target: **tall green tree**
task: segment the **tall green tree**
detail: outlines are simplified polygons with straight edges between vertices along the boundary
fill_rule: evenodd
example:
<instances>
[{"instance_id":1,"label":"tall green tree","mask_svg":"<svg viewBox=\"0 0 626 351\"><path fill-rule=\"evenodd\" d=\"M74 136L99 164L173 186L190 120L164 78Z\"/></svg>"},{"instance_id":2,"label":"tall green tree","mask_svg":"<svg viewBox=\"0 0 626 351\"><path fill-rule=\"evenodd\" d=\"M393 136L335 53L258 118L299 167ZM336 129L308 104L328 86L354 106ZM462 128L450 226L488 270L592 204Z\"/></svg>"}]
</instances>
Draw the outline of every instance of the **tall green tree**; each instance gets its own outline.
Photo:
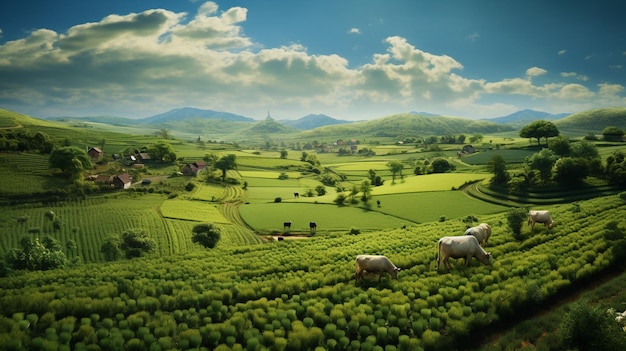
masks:
<instances>
[{"instance_id":1,"label":"tall green tree","mask_svg":"<svg viewBox=\"0 0 626 351\"><path fill-rule=\"evenodd\" d=\"M49 160L49 165L53 168L60 169L62 173L69 176L74 180L79 179L83 171L92 167L91 161L85 150L74 146L68 146L66 147L60 147L53 150L50 155Z\"/></svg>"},{"instance_id":2,"label":"tall green tree","mask_svg":"<svg viewBox=\"0 0 626 351\"><path fill-rule=\"evenodd\" d=\"M520 137L525 138L533 138L537 139L537 145L539 145L542 138L546 138L546 145L548 142L548 138L558 136L560 133L558 129L554 123L548 121L542 120L537 120L523 127L520 131Z\"/></svg>"},{"instance_id":3,"label":"tall green tree","mask_svg":"<svg viewBox=\"0 0 626 351\"><path fill-rule=\"evenodd\" d=\"M221 170L222 174L222 181L224 181L226 177L228 169L229 170L233 170L237 168L236 158L236 154L229 154L221 157L215 164L215 168Z\"/></svg>"},{"instance_id":4,"label":"tall green tree","mask_svg":"<svg viewBox=\"0 0 626 351\"><path fill-rule=\"evenodd\" d=\"M366 179L361 182L360 189L361 193L362 191L361 201L365 203L367 203L367 202L371 196L371 185L370 180Z\"/></svg>"},{"instance_id":5,"label":"tall green tree","mask_svg":"<svg viewBox=\"0 0 626 351\"><path fill-rule=\"evenodd\" d=\"M544 149L539 152L532 155L526 161L529 168L536 170L539 172L540 183L545 184L549 182L552 176L552 169L555 163L558 158L550 149Z\"/></svg>"},{"instance_id":6,"label":"tall green tree","mask_svg":"<svg viewBox=\"0 0 626 351\"><path fill-rule=\"evenodd\" d=\"M395 179L397 174L401 174L400 175L402 179L402 173L404 166L400 161L396 160L392 160L387 163L387 167L388 167L392 174L392 184L395 184Z\"/></svg>"},{"instance_id":7,"label":"tall green tree","mask_svg":"<svg viewBox=\"0 0 626 351\"><path fill-rule=\"evenodd\" d=\"M496 154L496 155L492 156L488 162L487 167L490 172L493 172L494 176L491 180L491 185L505 185L509 181L510 177L507 171L506 166L506 162L504 158L500 155Z\"/></svg>"}]
</instances>

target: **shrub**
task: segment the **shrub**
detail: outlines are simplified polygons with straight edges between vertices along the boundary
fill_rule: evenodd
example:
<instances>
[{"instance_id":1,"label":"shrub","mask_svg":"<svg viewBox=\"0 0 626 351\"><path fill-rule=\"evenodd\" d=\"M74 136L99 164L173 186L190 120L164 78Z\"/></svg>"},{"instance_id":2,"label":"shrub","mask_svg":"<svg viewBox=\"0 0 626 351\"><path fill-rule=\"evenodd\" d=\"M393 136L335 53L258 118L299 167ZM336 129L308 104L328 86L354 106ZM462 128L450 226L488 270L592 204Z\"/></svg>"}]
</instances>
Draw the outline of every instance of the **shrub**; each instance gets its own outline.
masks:
<instances>
[{"instance_id":1,"label":"shrub","mask_svg":"<svg viewBox=\"0 0 626 351\"><path fill-rule=\"evenodd\" d=\"M276 197L274 200L275 203L279 203L282 202L282 198L280 197Z\"/></svg>"},{"instance_id":2,"label":"shrub","mask_svg":"<svg viewBox=\"0 0 626 351\"><path fill-rule=\"evenodd\" d=\"M590 306L588 301L582 301L573 305L569 311L565 314L560 325L560 332L564 346L570 348L582 351L589 350L623 350L623 346L626 341L626 335L615 321L613 316L598 306Z\"/></svg>"},{"instance_id":3,"label":"shrub","mask_svg":"<svg viewBox=\"0 0 626 351\"><path fill-rule=\"evenodd\" d=\"M206 248L214 248L219 241L221 236L221 232L219 228L210 223L202 224L195 225L193 229L192 242L200 244Z\"/></svg>"},{"instance_id":4,"label":"shrub","mask_svg":"<svg viewBox=\"0 0 626 351\"><path fill-rule=\"evenodd\" d=\"M349 234L356 235L360 234L361 233L360 229L353 227L352 226L349 232Z\"/></svg>"}]
</instances>

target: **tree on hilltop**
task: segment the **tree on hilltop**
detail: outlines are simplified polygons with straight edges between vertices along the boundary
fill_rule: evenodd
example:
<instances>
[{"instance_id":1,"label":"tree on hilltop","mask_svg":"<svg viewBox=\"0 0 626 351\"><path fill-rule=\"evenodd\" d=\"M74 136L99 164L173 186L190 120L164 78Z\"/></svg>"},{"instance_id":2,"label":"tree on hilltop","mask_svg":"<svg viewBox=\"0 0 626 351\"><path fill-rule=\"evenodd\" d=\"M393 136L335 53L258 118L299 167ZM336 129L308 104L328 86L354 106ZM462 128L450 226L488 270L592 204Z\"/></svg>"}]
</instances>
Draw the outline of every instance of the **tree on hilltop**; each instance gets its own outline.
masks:
<instances>
[{"instance_id":1,"label":"tree on hilltop","mask_svg":"<svg viewBox=\"0 0 626 351\"><path fill-rule=\"evenodd\" d=\"M545 138L547 143L549 138L558 136L560 133L556 126L551 122L543 120L537 120L523 127L520 131L520 137L525 138L536 138L539 146L541 138Z\"/></svg>"}]
</instances>

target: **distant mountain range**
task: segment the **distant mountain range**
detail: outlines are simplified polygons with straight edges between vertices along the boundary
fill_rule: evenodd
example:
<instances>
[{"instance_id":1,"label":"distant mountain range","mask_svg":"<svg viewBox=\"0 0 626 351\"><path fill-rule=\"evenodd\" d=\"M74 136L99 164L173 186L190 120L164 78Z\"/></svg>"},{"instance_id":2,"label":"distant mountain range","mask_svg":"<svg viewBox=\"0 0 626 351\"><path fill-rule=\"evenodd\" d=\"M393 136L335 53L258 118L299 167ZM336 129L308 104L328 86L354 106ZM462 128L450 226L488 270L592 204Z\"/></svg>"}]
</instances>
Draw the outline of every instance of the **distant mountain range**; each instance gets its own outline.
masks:
<instances>
[{"instance_id":1,"label":"distant mountain range","mask_svg":"<svg viewBox=\"0 0 626 351\"><path fill-rule=\"evenodd\" d=\"M525 125L535 120L545 120L552 121L559 120L572 114L570 113L551 114L544 112L527 109L510 114L506 116L484 119L483 120L500 124L509 124L513 126Z\"/></svg>"},{"instance_id":2,"label":"distant mountain range","mask_svg":"<svg viewBox=\"0 0 626 351\"><path fill-rule=\"evenodd\" d=\"M184 121L189 124L194 120L213 120L248 123L255 123L262 124L257 128L272 130L278 128L274 125L270 128L268 124L273 124L278 123L299 130L310 130L321 127L335 125L356 123L357 122L337 119L323 114L312 114L293 120L272 120L271 123L267 121L259 121L252 118L226 112L186 107L171 110L167 112L144 118L136 119L115 116L59 117L49 117L48 120L74 120L86 122L102 123L116 125L135 125L139 124L166 125ZM546 120L555 121L570 115L569 113L554 114L526 109L506 116L482 119L482 121L515 127L523 126L535 120ZM411 111L407 115L418 115L435 118L444 116L432 113Z\"/></svg>"}]
</instances>

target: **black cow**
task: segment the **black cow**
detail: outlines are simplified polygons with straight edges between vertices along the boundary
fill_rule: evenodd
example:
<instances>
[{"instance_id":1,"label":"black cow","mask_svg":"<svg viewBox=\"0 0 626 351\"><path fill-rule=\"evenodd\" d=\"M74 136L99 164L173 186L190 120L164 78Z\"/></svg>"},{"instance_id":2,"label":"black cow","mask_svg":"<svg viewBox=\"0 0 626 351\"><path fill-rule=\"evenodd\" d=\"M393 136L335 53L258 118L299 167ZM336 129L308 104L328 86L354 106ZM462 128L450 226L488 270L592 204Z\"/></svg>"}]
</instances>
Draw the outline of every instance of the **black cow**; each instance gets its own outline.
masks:
<instances>
[{"instance_id":1,"label":"black cow","mask_svg":"<svg viewBox=\"0 0 626 351\"><path fill-rule=\"evenodd\" d=\"M317 224L314 222L310 222L310 229L311 233L315 233L316 232Z\"/></svg>"},{"instance_id":2,"label":"black cow","mask_svg":"<svg viewBox=\"0 0 626 351\"><path fill-rule=\"evenodd\" d=\"M285 232L289 230L290 230L292 222L290 221L286 222L284 222L284 230Z\"/></svg>"},{"instance_id":3,"label":"black cow","mask_svg":"<svg viewBox=\"0 0 626 351\"><path fill-rule=\"evenodd\" d=\"M294 198L299 198L299 196L300 196L298 192L297 192L292 193L294 194Z\"/></svg>"}]
</instances>

